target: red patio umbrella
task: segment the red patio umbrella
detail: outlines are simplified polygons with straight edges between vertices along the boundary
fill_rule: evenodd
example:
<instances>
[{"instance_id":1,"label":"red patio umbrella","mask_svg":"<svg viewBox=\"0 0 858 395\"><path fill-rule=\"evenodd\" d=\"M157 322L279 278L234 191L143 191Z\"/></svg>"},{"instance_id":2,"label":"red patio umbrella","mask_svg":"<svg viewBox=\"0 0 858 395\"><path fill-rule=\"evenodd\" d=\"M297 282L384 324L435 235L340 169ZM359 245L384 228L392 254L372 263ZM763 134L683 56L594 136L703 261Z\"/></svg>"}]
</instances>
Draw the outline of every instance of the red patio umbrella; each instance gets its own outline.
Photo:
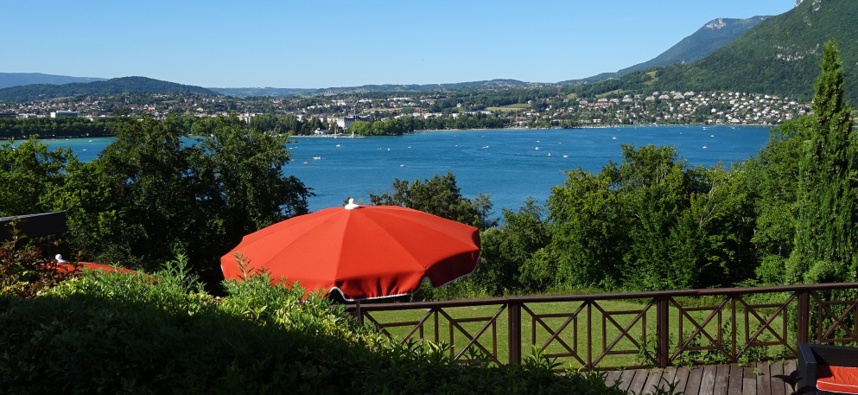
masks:
<instances>
[{"instance_id":1,"label":"red patio umbrella","mask_svg":"<svg viewBox=\"0 0 858 395\"><path fill-rule=\"evenodd\" d=\"M415 292L423 278L428 278L433 286L440 286L472 272L478 262L480 243L478 228L412 209L395 206L358 206L351 202L344 207L330 208L285 220L245 236L240 244L221 258L221 266L225 279L241 279L242 274L236 255L242 255L251 271L265 270L274 282L280 282L283 277L288 284L296 281L309 292L321 290L327 293L338 290L347 301L403 295Z\"/></svg>"}]
</instances>

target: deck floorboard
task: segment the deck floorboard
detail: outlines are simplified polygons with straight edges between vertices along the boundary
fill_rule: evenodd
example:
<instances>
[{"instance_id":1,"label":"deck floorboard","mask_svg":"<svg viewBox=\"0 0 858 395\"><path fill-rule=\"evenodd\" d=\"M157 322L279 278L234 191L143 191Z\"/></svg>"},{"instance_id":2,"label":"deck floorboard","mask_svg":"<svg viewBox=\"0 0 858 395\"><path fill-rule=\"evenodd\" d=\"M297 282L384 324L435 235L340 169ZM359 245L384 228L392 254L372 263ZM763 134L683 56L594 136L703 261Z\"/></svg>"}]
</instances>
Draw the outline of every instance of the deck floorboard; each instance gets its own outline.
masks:
<instances>
[{"instance_id":1,"label":"deck floorboard","mask_svg":"<svg viewBox=\"0 0 858 395\"><path fill-rule=\"evenodd\" d=\"M606 382L610 385L619 379L622 383L620 388L630 393L643 394L651 393L657 388L667 388L668 383L676 383L675 391L690 395L704 394L725 395L787 395L792 393L791 387L776 375L788 375L796 369L795 359L783 362L767 362L755 363L748 366L740 366L736 364L722 365L711 365L688 367L670 367L665 369L633 370L607 373Z\"/></svg>"}]
</instances>

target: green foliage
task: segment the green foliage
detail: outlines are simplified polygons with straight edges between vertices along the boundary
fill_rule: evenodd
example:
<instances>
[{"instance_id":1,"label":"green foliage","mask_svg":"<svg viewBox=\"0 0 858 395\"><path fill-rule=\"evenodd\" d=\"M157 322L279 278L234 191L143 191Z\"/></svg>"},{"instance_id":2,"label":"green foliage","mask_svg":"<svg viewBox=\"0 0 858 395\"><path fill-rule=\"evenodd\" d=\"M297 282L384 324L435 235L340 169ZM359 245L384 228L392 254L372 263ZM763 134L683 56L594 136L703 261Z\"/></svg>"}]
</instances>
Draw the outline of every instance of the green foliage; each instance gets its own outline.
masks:
<instances>
[{"instance_id":1,"label":"green foliage","mask_svg":"<svg viewBox=\"0 0 858 395\"><path fill-rule=\"evenodd\" d=\"M858 268L858 205L858 134L853 130L852 111L844 102L844 80L842 64L835 42L829 42L824 46L822 69L817 82L812 108L814 112L811 125L799 164L795 245L787 264L787 282L854 281Z\"/></svg>"},{"instance_id":2,"label":"green foliage","mask_svg":"<svg viewBox=\"0 0 858 395\"><path fill-rule=\"evenodd\" d=\"M64 184L66 167L76 163L76 157L72 154L70 149L62 149L48 150L48 147L39 141L34 136L16 146L10 141L0 143L0 207L0 216L11 216L38 213L52 211L52 203L49 197Z\"/></svg>"},{"instance_id":3,"label":"green foliage","mask_svg":"<svg viewBox=\"0 0 858 395\"><path fill-rule=\"evenodd\" d=\"M255 276L242 283L226 282L227 295L217 299L203 292L194 276L188 274L186 259L181 256L153 275L93 272L64 283L33 299L3 298L0 313L0 346L4 351L0 358L0 393L248 393L362 393L515 394L536 392L550 394L622 394L616 386L609 388L598 373L556 375L544 358L528 359L523 366L491 367L483 355L474 354L472 364L460 364L450 359L448 346L413 341L400 345L371 328L358 325L342 308L323 298L303 298L303 289L272 286L266 277Z\"/></svg>"},{"instance_id":4,"label":"green foliage","mask_svg":"<svg viewBox=\"0 0 858 395\"><path fill-rule=\"evenodd\" d=\"M849 72L854 73L858 47L855 43L855 32L849 24L858 14L858 8L854 2L846 0L827 0L823 2L804 2L791 11L761 22L758 26L699 63L666 70L661 81L664 87L680 85L684 86L695 85L698 90L719 89L758 92L797 96L807 98L811 93L811 85L821 58L821 46L833 37L847 44Z\"/></svg>"},{"instance_id":5,"label":"green foliage","mask_svg":"<svg viewBox=\"0 0 858 395\"><path fill-rule=\"evenodd\" d=\"M553 188L548 202L549 218L552 224L551 242L548 249L555 252L558 273L555 278L558 283L573 284L610 288L619 283L622 275L621 269L618 265L622 259L622 245L627 244L621 223L621 213L617 211L618 205L618 195L611 190L612 178L605 170L597 176L578 169L569 172L564 185Z\"/></svg>"},{"instance_id":6,"label":"green foliage","mask_svg":"<svg viewBox=\"0 0 858 395\"><path fill-rule=\"evenodd\" d=\"M214 96L216 93L205 88L179 84L142 77L123 77L107 80L82 83L80 82L57 85L51 84L39 84L11 87L0 90L0 100L14 102L20 102L51 98L77 96L87 96L126 93L163 93L168 92L201 94Z\"/></svg>"},{"instance_id":7,"label":"green foliage","mask_svg":"<svg viewBox=\"0 0 858 395\"><path fill-rule=\"evenodd\" d=\"M750 243L753 227L752 205L740 171L729 172L720 167L688 169L675 159L675 150L670 147L643 147L638 150L626 145L623 149L624 160L620 165L608 164L596 176L580 170L569 172L569 177L563 187L555 187L549 200L550 218L553 225L548 257L556 257L556 283L568 286L595 286L609 289L618 287L649 290L689 288L729 284L745 278L754 259Z\"/></svg>"},{"instance_id":8,"label":"green foliage","mask_svg":"<svg viewBox=\"0 0 858 395\"><path fill-rule=\"evenodd\" d=\"M452 118L432 118L426 119L407 116L391 119L371 121L355 121L348 130L362 136L397 136L419 130L468 129L489 128L501 128L509 126L509 120L490 115L479 113L475 114L466 114ZM475 106L484 107L479 105Z\"/></svg>"},{"instance_id":9,"label":"green foliage","mask_svg":"<svg viewBox=\"0 0 858 395\"><path fill-rule=\"evenodd\" d=\"M456 182L455 177L451 171L443 176L435 175L432 179L416 180L409 182L405 180L394 179L393 190L378 195L370 193L370 200L373 205L389 205L406 207L432 214L476 227L485 222L480 217L480 213L472 201L462 196Z\"/></svg>"},{"instance_id":10,"label":"green foliage","mask_svg":"<svg viewBox=\"0 0 858 395\"><path fill-rule=\"evenodd\" d=\"M803 117L797 120L785 122L771 131L771 136L764 149L760 151L759 156L748 160L743 167L748 175L747 179L751 181L749 188L753 190L756 218L756 230L752 239L760 260L756 275L765 284L783 284L785 277L785 262L792 250L795 237L795 216L799 174L798 160L804 153L803 143L806 138L810 117Z\"/></svg>"},{"instance_id":11,"label":"green foliage","mask_svg":"<svg viewBox=\"0 0 858 395\"><path fill-rule=\"evenodd\" d=\"M162 122L147 118L125 120L115 127L116 140L91 162L67 166L67 183L54 195L57 207L67 211L72 247L85 251L90 260L102 262L118 262L132 267L138 265L152 269L152 263L169 259L176 248L185 250L194 269L211 284L220 276L215 262L246 234L269 224L307 211L308 190L298 179L280 173L289 158L284 136L274 136L248 127L235 117L214 119L202 128L208 132L206 137L194 143L186 137L185 126L174 117Z\"/></svg>"},{"instance_id":12,"label":"green foliage","mask_svg":"<svg viewBox=\"0 0 858 395\"><path fill-rule=\"evenodd\" d=\"M0 119L0 138L26 139L35 135L42 138L55 137L102 137L110 134L109 128L114 119L110 118L100 118L93 121L85 118L71 117L56 118Z\"/></svg>"},{"instance_id":13,"label":"green foliage","mask_svg":"<svg viewBox=\"0 0 858 395\"><path fill-rule=\"evenodd\" d=\"M846 75L854 75L858 70L858 38L851 22L858 17L858 3L848 0L826 0L822 1L805 1L786 13L768 18L734 40L699 61L673 65L658 69L657 78L650 80L651 84L642 83L645 73L641 70L596 83L576 85L570 88L580 95L588 97L620 89L641 92L664 91L722 91L749 92L796 97L803 101L813 96L812 83L817 72L822 53L821 49L827 40L836 39L841 42ZM852 100L858 98L858 80L850 80L846 87Z\"/></svg>"},{"instance_id":14,"label":"green foliage","mask_svg":"<svg viewBox=\"0 0 858 395\"><path fill-rule=\"evenodd\" d=\"M398 119L391 119L384 121L372 121L368 122L362 121L355 121L350 127L350 131L354 132L356 135L365 136L381 136L385 135L390 136L395 136L414 131L414 124L406 123ZM409 120L413 120L413 118L408 118Z\"/></svg>"},{"instance_id":15,"label":"green foliage","mask_svg":"<svg viewBox=\"0 0 858 395\"><path fill-rule=\"evenodd\" d=\"M501 295L525 289L535 291L546 288L548 284L539 280L549 277L553 280L553 276L541 275L535 266L540 266L534 260L534 255L547 245L550 239L547 226L543 219L543 209L532 199L528 199L517 212L503 209L503 226L489 229L481 233L481 261L469 279L475 282L490 295Z\"/></svg>"},{"instance_id":16,"label":"green foliage","mask_svg":"<svg viewBox=\"0 0 858 395\"><path fill-rule=\"evenodd\" d=\"M13 295L21 297L33 297L43 289L54 285L71 275L66 271L57 270L57 262L48 257L52 256L47 251L53 247L47 240L30 240L13 226L11 239L0 242L0 298L4 295Z\"/></svg>"},{"instance_id":17,"label":"green foliage","mask_svg":"<svg viewBox=\"0 0 858 395\"><path fill-rule=\"evenodd\" d=\"M753 276L756 256L752 240L755 222L752 195L748 173L740 165L729 171L716 165L703 173L701 179L703 189L689 194L690 206L680 214L670 236L673 246L669 255L679 284L718 286L731 285Z\"/></svg>"}]
</instances>

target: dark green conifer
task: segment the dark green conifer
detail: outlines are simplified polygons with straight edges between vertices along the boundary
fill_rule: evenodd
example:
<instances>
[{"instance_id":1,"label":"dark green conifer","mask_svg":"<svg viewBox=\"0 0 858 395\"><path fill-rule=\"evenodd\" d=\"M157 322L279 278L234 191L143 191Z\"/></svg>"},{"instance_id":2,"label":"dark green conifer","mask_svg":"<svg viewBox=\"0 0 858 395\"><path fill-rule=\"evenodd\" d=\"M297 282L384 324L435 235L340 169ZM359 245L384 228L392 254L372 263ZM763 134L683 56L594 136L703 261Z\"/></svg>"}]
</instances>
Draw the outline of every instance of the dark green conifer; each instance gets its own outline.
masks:
<instances>
[{"instance_id":1,"label":"dark green conifer","mask_svg":"<svg viewBox=\"0 0 858 395\"><path fill-rule=\"evenodd\" d=\"M822 71L818 78L812 107L814 119L805 148L804 155L799 162L799 185L797 195L798 212L796 225L795 246L789 260L787 270L788 282L854 281L856 276L856 225L856 199L858 168L856 153L858 142L853 126L851 109L844 102L844 75L836 42L830 41L823 48Z\"/></svg>"}]
</instances>

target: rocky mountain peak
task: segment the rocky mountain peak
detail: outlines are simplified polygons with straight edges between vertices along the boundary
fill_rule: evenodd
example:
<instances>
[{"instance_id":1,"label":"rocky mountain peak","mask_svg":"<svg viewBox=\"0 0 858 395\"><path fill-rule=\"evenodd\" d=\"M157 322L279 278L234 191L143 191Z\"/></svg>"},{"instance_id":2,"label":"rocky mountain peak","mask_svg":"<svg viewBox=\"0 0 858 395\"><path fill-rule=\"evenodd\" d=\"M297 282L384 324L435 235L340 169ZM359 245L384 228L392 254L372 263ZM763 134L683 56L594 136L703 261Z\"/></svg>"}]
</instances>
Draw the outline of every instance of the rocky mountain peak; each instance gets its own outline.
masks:
<instances>
[{"instance_id":1,"label":"rocky mountain peak","mask_svg":"<svg viewBox=\"0 0 858 395\"><path fill-rule=\"evenodd\" d=\"M708 23L704 26L707 29L716 30L721 29L727 26L727 22L722 18L718 18Z\"/></svg>"}]
</instances>

